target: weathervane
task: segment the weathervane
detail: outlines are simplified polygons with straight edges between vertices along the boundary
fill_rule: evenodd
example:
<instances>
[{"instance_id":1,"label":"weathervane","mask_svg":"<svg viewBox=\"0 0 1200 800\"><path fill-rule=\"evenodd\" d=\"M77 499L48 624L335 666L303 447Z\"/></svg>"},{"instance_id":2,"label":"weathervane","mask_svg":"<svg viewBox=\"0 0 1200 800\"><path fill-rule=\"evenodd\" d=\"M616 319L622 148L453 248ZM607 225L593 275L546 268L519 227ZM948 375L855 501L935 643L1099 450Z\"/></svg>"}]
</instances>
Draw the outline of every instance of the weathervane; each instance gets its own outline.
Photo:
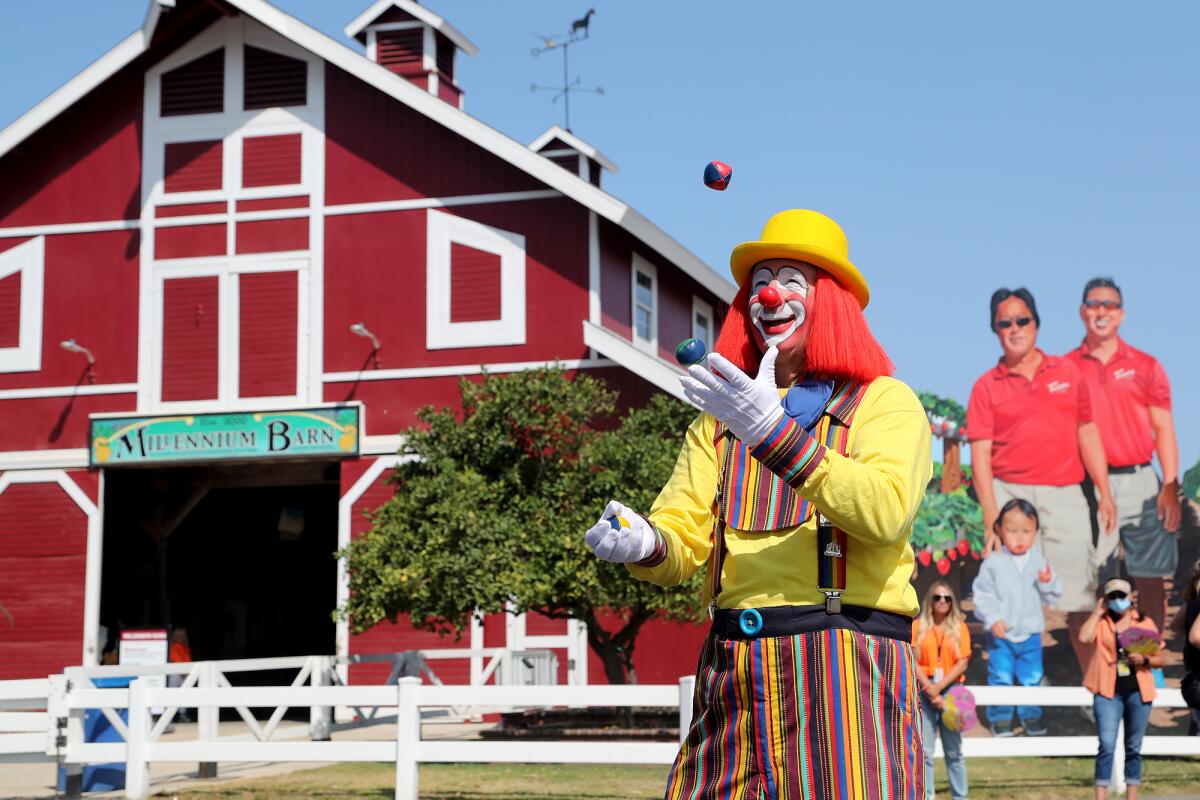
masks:
<instances>
[{"instance_id":1,"label":"weathervane","mask_svg":"<svg viewBox=\"0 0 1200 800\"><path fill-rule=\"evenodd\" d=\"M555 91L552 102L556 102L560 97L564 99L565 129L570 132L569 102L570 92L588 92L604 95L603 87L585 88L579 86L580 80L578 75L572 82L569 78L568 56L569 46L589 37L589 24L595 10L590 8L586 14L572 23L570 29L567 33L548 36L541 34L532 34L542 41L542 46L531 49L531 54L535 57L555 49L561 49L563 56L563 81L561 86L541 86L535 83L530 86L531 91Z\"/></svg>"}]
</instances>

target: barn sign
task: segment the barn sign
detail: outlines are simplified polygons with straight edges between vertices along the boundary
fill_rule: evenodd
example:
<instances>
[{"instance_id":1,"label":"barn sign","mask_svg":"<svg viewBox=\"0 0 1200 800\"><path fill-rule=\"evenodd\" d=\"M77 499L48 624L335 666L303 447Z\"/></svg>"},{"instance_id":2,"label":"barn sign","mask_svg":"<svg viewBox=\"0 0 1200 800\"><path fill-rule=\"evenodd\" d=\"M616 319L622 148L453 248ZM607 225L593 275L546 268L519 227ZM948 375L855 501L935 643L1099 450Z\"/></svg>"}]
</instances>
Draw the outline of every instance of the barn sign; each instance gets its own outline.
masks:
<instances>
[{"instance_id":1,"label":"barn sign","mask_svg":"<svg viewBox=\"0 0 1200 800\"><path fill-rule=\"evenodd\" d=\"M213 460L345 456L358 455L360 423L358 406L269 412L185 414L153 417L104 417L91 419L89 461L92 467L140 466Z\"/></svg>"}]
</instances>

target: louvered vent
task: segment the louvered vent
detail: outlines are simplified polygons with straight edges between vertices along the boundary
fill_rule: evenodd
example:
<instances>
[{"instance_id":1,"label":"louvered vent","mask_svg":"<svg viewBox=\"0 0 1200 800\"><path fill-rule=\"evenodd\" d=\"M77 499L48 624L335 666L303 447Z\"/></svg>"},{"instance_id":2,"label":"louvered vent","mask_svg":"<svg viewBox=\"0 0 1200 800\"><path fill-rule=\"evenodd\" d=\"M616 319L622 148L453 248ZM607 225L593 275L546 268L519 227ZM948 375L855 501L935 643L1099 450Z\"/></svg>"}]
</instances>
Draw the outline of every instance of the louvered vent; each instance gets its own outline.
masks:
<instances>
[{"instance_id":1,"label":"louvered vent","mask_svg":"<svg viewBox=\"0 0 1200 800\"><path fill-rule=\"evenodd\" d=\"M424 29L420 28L407 29L378 32L376 42L378 63L399 74L409 75L423 72L422 62Z\"/></svg>"},{"instance_id":2,"label":"louvered vent","mask_svg":"<svg viewBox=\"0 0 1200 800\"><path fill-rule=\"evenodd\" d=\"M436 66L440 73L448 79L453 80L454 76L453 72L454 64L455 45L445 36L438 34L437 39Z\"/></svg>"},{"instance_id":3,"label":"louvered vent","mask_svg":"<svg viewBox=\"0 0 1200 800\"><path fill-rule=\"evenodd\" d=\"M219 49L163 74L161 82L160 115L164 117L173 116L222 112L224 101L224 50Z\"/></svg>"},{"instance_id":4,"label":"louvered vent","mask_svg":"<svg viewBox=\"0 0 1200 800\"><path fill-rule=\"evenodd\" d=\"M307 65L305 61L250 46L245 46L245 95L244 108L248 110L274 107L301 106L307 104Z\"/></svg>"}]
</instances>

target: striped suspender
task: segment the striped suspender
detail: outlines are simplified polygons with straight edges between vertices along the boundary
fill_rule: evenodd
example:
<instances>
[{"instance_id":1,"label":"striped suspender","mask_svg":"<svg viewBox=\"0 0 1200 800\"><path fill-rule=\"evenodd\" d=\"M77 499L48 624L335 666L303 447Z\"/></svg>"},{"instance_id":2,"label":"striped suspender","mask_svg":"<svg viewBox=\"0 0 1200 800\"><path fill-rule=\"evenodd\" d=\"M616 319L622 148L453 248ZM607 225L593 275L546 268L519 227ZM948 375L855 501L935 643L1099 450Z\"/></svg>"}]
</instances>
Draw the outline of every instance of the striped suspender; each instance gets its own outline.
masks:
<instances>
[{"instance_id":1,"label":"striped suspender","mask_svg":"<svg viewBox=\"0 0 1200 800\"><path fill-rule=\"evenodd\" d=\"M844 531L836 527L817 509L817 589L826 596L825 609L828 614L841 614L842 596L846 591L847 576L846 559L848 551L848 537ZM727 483L725 473L729 466L729 458L725 457L722 462L714 506L714 544L709 563L710 618L714 614L721 585L721 573L725 552L725 532L727 524L721 512L723 491ZM844 456L848 455L850 426L827 412L818 429L825 428L826 446ZM852 416L866 388L866 384L850 385L838 393L833 404L848 407L848 417ZM729 455L732 450L725 438L733 436L718 423L715 447Z\"/></svg>"}]
</instances>

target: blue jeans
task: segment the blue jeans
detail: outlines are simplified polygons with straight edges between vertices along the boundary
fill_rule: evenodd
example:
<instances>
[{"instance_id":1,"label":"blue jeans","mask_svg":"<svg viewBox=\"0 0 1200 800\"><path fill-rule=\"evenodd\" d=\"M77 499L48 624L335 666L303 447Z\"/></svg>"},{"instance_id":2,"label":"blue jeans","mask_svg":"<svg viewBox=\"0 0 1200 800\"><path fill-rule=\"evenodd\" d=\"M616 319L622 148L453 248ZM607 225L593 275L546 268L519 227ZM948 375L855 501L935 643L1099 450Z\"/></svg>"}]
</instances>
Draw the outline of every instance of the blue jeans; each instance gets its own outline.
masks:
<instances>
[{"instance_id":1,"label":"blue jeans","mask_svg":"<svg viewBox=\"0 0 1200 800\"><path fill-rule=\"evenodd\" d=\"M998 686L1038 686L1044 677L1041 637L1038 633L1018 644L995 636L989 631L985 637L985 645L988 655L988 684ZM1012 706L988 706L987 715L990 722L1011 721L1014 710ZM1020 720L1036 720L1042 717L1042 709L1038 706L1020 706L1016 709Z\"/></svg>"},{"instance_id":2,"label":"blue jeans","mask_svg":"<svg viewBox=\"0 0 1200 800\"><path fill-rule=\"evenodd\" d=\"M948 729L941 721L941 712L933 708L927 696L922 691L921 696L923 715L922 744L925 764L925 799L930 800L934 797L934 756L936 736L940 732L950 791L953 800L965 800L968 796L968 783L966 767L961 747L962 733Z\"/></svg>"},{"instance_id":3,"label":"blue jeans","mask_svg":"<svg viewBox=\"0 0 1200 800\"><path fill-rule=\"evenodd\" d=\"M1140 785L1142 762L1140 748L1151 711L1151 703L1143 702L1140 693L1136 691L1126 694L1117 693L1111 699L1095 694L1093 705L1099 740L1099 746L1095 764L1095 785L1108 786L1112 779L1113 760L1119 725L1124 719L1125 779L1127 784Z\"/></svg>"}]
</instances>

